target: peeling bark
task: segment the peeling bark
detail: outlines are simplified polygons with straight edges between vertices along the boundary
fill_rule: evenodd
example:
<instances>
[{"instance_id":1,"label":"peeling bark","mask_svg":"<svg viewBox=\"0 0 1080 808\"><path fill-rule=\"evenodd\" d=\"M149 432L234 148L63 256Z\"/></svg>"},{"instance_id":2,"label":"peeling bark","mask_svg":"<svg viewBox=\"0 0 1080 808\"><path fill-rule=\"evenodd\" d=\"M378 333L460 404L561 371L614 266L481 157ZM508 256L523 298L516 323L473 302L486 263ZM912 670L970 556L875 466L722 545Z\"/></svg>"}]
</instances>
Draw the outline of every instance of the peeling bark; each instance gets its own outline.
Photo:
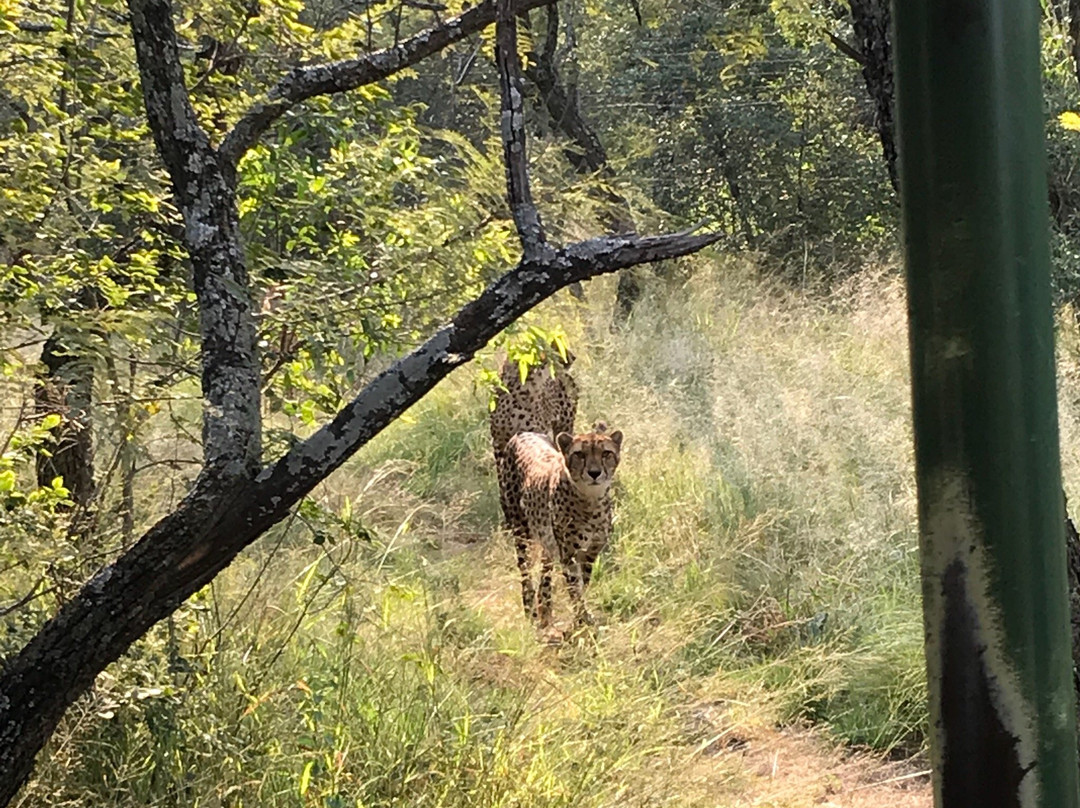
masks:
<instances>
[{"instance_id":1,"label":"peeling bark","mask_svg":"<svg viewBox=\"0 0 1080 808\"><path fill-rule=\"evenodd\" d=\"M176 202L184 218L185 244L192 264L195 292L199 302L204 408L202 443L207 466L234 475L251 475L258 469L261 453L260 370L248 273L242 252L231 166L211 147L208 136L198 123L184 84L170 2L166 0L129 0L131 23L147 115L158 150L170 175Z\"/></svg>"}]
</instances>

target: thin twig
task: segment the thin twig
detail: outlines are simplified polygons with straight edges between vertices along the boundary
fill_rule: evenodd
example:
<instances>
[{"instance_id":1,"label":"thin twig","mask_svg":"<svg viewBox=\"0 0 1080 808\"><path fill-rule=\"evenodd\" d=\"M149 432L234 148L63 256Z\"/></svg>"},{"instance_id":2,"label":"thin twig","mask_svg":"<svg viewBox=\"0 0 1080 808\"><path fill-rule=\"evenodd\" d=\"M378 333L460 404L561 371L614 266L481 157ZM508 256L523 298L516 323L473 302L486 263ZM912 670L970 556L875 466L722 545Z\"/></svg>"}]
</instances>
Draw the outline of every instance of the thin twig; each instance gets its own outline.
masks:
<instances>
[{"instance_id":1,"label":"thin twig","mask_svg":"<svg viewBox=\"0 0 1080 808\"><path fill-rule=\"evenodd\" d=\"M926 769L894 777L857 786L848 790L852 792L863 790L919 778L929 776L933 773L932 769Z\"/></svg>"},{"instance_id":2,"label":"thin twig","mask_svg":"<svg viewBox=\"0 0 1080 808\"><path fill-rule=\"evenodd\" d=\"M824 32L827 37L837 49L841 53L857 62L859 64L865 66L867 62L866 58L857 49L841 38L832 33L831 31L825 30Z\"/></svg>"},{"instance_id":3,"label":"thin twig","mask_svg":"<svg viewBox=\"0 0 1080 808\"><path fill-rule=\"evenodd\" d=\"M17 601L9 606L0 609L0 618L5 617L21 608L37 598L43 596L52 592L55 587L47 588L39 592L38 589L45 579L45 574L38 579L28 592Z\"/></svg>"},{"instance_id":4,"label":"thin twig","mask_svg":"<svg viewBox=\"0 0 1080 808\"><path fill-rule=\"evenodd\" d=\"M203 461L196 459L174 458L168 458L160 460L151 461L132 469L132 476L141 473L151 468L164 465L175 470L182 465L192 465L199 466L203 465Z\"/></svg>"}]
</instances>

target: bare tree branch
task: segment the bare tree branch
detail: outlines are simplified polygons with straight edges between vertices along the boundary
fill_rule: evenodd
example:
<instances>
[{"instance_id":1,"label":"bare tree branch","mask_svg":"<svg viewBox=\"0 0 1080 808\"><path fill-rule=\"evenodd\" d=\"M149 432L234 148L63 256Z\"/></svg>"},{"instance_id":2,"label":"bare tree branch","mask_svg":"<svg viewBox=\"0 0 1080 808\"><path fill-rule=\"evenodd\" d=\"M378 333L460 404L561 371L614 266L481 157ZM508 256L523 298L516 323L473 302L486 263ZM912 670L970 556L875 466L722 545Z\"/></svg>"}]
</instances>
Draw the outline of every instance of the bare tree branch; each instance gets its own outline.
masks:
<instances>
[{"instance_id":1,"label":"bare tree branch","mask_svg":"<svg viewBox=\"0 0 1080 808\"><path fill-rule=\"evenodd\" d=\"M848 43L843 39L827 29L824 32L826 36L832 43L839 52L852 59L862 66L866 67L867 61L866 57L853 46Z\"/></svg>"},{"instance_id":2,"label":"bare tree branch","mask_svg":"<svg viewBox=\"0 0 1080 808\"><path fill-rule=\"evenodd\" d=\"M59 31L55 24L20 20L15 23L18 30L28 33L53 33ZM114 32L94 27L83 28L83 33L90 37L102 39L117 38L124 36L122 32Z\"/></svg>"},{"instance_id":3,"label":"bare tree branch","mask_svg":"<svg viewBox=\"0 0 1080 808\"><path fill-rule=\"evenodd\" d=\"M495 0L486 0L462 14L404 40L390 48L355 59L295 68L282 78L263 99L252 106L225 137L219 149L224 163L233 168L272 123L302 101L316 96L346 92L383 79L481 30L495 21L496 13ZM551 0L513 0L513 11L521 13L544 4Z\"/></svg>"},{"instance_id":4,"label":"bare tree branch","mask_svg":"<svg viewBox=\"0 0 1080 808\"><path fill-rule=\"evenodd\" d=\"M501 126L508 199L526 261L536 260L548 249L540 216L532 198L529 180L524 122L524 94L517 43L517 25L512 0L497 0L496 41L496 60L500 79L501 99Z\"/></svg>"},{"instance_id":5,"label":"bare tree branch","mask_svg":"<svg viewBox=\"0 0 1080 808\"><path fill-rule=\"evenodd\" d=\"M185 243L193 266L194 288L199 304L202 357L202 393L207 402L203 418L203 447L207 466L237 474L254 474L261 458L260 373L248 274L241 248L231 167L224 165L198 122L185 87L170 0L129 0L131 23L147 115L157 148L170 175L177 204L183 215Z\"/></svg>"}]
</instances>

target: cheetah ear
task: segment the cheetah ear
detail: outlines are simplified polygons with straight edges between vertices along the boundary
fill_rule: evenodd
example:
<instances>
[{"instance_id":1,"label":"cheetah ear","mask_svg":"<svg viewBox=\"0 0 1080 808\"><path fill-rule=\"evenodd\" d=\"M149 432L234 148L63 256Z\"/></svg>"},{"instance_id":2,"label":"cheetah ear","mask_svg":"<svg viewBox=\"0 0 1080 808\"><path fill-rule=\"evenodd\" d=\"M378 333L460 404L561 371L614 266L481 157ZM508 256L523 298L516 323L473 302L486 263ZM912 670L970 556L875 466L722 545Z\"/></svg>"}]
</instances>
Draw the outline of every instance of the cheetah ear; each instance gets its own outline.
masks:
<instances>
[{"instance_id":1,"label":"cheetah ear","mask_svg":"<svg viewBox=\"0 0 1080 808\"><path fill-rule=\"evenodd\" d=\"M618 449L621 449L621 446L623 438L623 433L617 430L609 436L610 440L615 444Z\"/></svg>"},{"instance_id":2,"label":"cheetah ear","mask_svg":"<svg viewBox=\"0 0 1080 808\"><path fill-rule=\"evenodd\" d=\"M566 455L574 441L573 436L565 432L560 432L556 438L556 443L560 451L565 455Z\"/></svg>"}]
</instances>

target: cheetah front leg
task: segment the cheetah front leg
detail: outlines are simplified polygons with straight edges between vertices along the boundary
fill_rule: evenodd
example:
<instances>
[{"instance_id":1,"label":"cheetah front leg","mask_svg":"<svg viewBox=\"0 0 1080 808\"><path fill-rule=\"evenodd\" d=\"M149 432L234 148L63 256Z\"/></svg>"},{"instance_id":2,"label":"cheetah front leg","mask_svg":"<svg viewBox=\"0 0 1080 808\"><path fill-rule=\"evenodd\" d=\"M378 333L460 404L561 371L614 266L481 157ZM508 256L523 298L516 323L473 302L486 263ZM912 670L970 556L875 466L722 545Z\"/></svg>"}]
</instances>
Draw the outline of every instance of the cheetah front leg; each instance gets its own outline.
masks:
<instances>
[{"instance_id":1,"label":"cheetah front leg","mask_svg":"<svg viewBox=\"0 0 1080 808\"><path fill-rule=\"evenodd\" d=\"M541 567L539 584L536 594L536 617L541 627L546 628L551 623L552 609L552 574L554 559L559 557L553 529L549 514L543 513L537 502L523 497L522 504L524 512L534 514L531 518L527 516L527 530L529 539L539 545L541 554Z\"/></svg>"},{"instance_id":2,"label":"cheetah front leg","mask_svg":"<svg viewBox=\"0 0 1080 808\"><path fill-rule=\"evenodd\" d=\"M587 583L586 574L579 555L582 544L582 536L568 536L560 542L563 570L577 625L592 625L595 621L585 605L584 590ZM588 573L591 574L591 563Z\"/></svg>"}]
</instances>

